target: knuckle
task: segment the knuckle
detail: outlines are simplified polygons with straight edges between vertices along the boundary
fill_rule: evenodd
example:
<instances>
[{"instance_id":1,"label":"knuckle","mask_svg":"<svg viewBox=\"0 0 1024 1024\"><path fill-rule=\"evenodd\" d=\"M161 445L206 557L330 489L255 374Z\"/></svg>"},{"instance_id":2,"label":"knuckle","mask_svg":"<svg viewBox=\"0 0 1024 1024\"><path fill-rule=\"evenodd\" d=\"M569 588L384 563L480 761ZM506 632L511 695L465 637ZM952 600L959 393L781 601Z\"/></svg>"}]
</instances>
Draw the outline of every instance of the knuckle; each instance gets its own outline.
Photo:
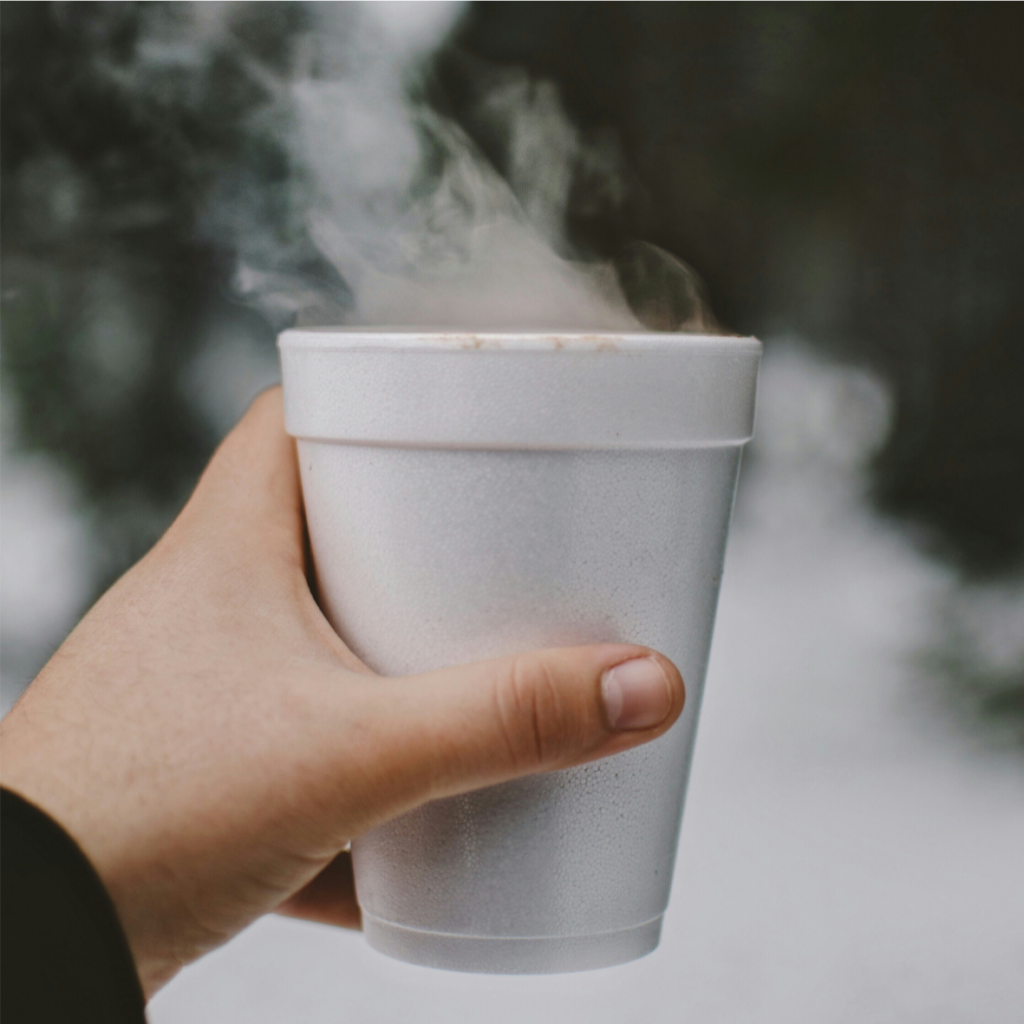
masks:
<instances>
[{"instance_id":1,"label":"knuckle","mask_svg":"<svg viewBox=\"0 0 1024 1024\"><path fill-rule=\"evenodd\" d=\"M534 655L521 655L511 661L508 668L499 678L495 693L499 722L511 764L516 771L525 771L556 762L564 746L566 711L557 681L549 665L541 658Z\"/></svg>"},{"instance_id":2,"label":"knuckle","mask_svg":"<svg viewBox=\"0 0 1024 1024\"><path fill-rule=\"evenodd\" d=\"M255 396L250 404L250 410L259 414L265 414L269 412L276 412L282 404L282 390L279 384L266 388Z\"/></svg>"}]
</instances>

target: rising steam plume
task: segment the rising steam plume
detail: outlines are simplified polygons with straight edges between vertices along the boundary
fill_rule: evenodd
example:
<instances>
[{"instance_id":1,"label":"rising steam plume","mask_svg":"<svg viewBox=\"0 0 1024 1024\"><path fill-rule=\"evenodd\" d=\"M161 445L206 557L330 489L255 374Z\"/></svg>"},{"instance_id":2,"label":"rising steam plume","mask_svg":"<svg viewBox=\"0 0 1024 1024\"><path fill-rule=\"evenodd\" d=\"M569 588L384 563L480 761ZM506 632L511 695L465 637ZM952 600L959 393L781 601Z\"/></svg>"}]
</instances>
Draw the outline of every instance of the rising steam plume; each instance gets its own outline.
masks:
<instances>
[{"instance_id":1,"label":"rising steam plume","mask_svg":"<svg viewBox=\"0 0 1024 1024\"><path fill-rule=\"evenodd\" d=\"M637 242L613 262L583 262L566 235L566 211L573 182L582 166L603 173L605 188L621 189L614 160L588 146L567 117L553 83L531 80L520 70L494 71L474 116L503 140L508 157L503 177L457 123L430 106L423 97L430 56L457 22L462 4L309 4L312 29L300 37L290 68L273 70L250 61L250 69L269 99L258 115L263 130L273 133L287 153L292 172L275 201L293 230L284 236L268 231L259 198L226 182L216 194L207 228L221 243L230 239L239 255L235 286L279 326L339 324L478 329L715 330L699 281L684 264L653 246ZM207 29L223 41L229 28L213 18Z\"/></svg>"}]
</instances>

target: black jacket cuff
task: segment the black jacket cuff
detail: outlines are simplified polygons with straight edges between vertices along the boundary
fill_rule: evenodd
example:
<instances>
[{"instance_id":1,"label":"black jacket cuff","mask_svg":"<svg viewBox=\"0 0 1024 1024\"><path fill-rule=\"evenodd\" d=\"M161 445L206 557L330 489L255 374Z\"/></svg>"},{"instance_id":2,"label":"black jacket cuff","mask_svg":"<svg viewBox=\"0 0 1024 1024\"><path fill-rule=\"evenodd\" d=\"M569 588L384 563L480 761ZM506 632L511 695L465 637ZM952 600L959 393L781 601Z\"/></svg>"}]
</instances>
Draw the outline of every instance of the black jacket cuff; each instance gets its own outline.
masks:
<instances>
[{"instance_id":1,"label":"black jacket cuff","mask_svg":"<svg viewBox=\"0 0 1024 1024\"><path fill-rule=\"evenodd\" d=\"M2 923L0 1010L4 1024L47 1024L73 1021L82 1024L145 1024L145 1000L127 941L112 902L94 868L72 838L44 812L9 790L0 791L0 847L3 851L0 878L0 916Z\"/></svg>"}]
</instances>

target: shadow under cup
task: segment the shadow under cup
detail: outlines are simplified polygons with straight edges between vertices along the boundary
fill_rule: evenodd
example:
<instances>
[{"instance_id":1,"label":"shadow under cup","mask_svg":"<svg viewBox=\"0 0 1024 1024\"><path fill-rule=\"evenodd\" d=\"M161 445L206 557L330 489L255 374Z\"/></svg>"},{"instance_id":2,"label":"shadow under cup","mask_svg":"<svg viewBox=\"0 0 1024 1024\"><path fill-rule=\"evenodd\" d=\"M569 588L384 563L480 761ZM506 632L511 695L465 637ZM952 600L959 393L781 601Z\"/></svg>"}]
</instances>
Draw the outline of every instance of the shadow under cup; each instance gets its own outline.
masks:
<instances>
[{"instance_id":1,"label":"shadow under cup","mask_svg":"<svg viewBox=\"0 0 1024 1024\"><path fill-rule=\"evenodd\" d=\"M369 944L392 957L439 968L499 973L563 972L613 965L655 949L669 892L742 446L751 437L760 346L756 339L692 334L454 333L352 329L288 330L280 338L287 429L297 440L306 512L322 607L344 640L375 671L388 675L413 673L534 648L607 641L640 643L662 651L679 666L688 687L684 714L666 735L650 744L591 764L527 778L433 803L377 828L353 842L357 891Z\"/></svg>"}]
</instances>

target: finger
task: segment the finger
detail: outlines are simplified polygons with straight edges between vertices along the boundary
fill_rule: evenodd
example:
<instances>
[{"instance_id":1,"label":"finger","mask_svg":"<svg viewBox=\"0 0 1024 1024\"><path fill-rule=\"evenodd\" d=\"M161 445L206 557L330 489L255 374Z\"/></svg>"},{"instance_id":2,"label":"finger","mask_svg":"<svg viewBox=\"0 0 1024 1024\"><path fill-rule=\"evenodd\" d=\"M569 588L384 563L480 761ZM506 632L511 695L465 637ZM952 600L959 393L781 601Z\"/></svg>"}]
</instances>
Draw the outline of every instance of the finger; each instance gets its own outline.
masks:
<instances>
[{"instance_id":1,"label":"finger","mask_svg":"<svg viewBox=\"0 0 1024 1024\"><path fill-rule=\"evenodd\" d=\"M374 734L386 741L376 745L381 776L376 783L381 805L390 803L392 813L436 797L454 794L531 773L561 768L625 750L662 735L679 716L686 698L682 678L674 665L661 654L633 645L597 645L544 650L412 677L373 680Z\"/></svg>"},{"instance_id":2,"label":"finger","mask_svg":"<svg viewBox=\"0 0 1024 1024\"><path fill-rule=\"evenodd\" d=\"M274 387L258 395L243 417L218 448L197 487L190 505L193 511L204 512L212 505L217 508L216 524L238 536L259 536L264 543L271 536L283 543L299 558L303 556L304 533L301 493L294 440L285 431L281 387ZM238 529L244 523L249 529Z\"/></svg>"},{"instance_id":3,"label":"finger","mask_svg":"<svg viewBox=\"0 0 1024 1024\"><path fill-rule=\"evenodd\" d=\"M356 899L351 854L347 850L337 856L313 879L276 909L278 914L353 929L361 929L361 913Z\"/></svg>"}]
</instances>

